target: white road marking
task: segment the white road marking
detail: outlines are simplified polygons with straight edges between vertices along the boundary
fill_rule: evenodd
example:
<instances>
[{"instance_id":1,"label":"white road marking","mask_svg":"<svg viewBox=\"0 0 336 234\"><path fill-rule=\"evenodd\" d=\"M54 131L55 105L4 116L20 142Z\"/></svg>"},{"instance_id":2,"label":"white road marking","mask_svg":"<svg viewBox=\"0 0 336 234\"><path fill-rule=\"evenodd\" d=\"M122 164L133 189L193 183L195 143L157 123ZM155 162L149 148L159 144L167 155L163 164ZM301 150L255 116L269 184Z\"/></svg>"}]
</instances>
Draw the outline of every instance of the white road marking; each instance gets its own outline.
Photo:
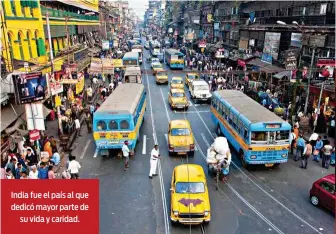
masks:
<instances>
[{"instance_id":1,"label":"white road marking","mask_svg":"<svg viewBox=\"0 0 336 234\"><path fill-rule=\"evenodd\" d=\"M261 187L253 180L243 171L239 168L237 164L232 161L231 162L241 173L257 187L264 193L273 200L281 206L287 211L302 222L318 233L322 233L321 232L306 221L291 210L278 200L266 191ZM204 120L200 114L198 113L198 115L202 122L206 128L208 132L212 137L214 140L212 133L209 128L206 124ZM197 109L195 107L196 112L198 112Z\"/></svg>"},{"instance_id":2,"label":"white road marking","mask_svg":"<svg viewBox=\"0 0 336 234\"><path fill-rule=\"evenodd\" d=\"M200 106L200 104L194 104L195 108L196 107Z\"/></svg>"},{"instance_id":3,"label":"white road marking","mask_svg":"<svg viewBox=\"0 0 336 234\"><path fill-rule=\"evenodd\" d=\"M189 106L193 106L193 103L190 101L188 101Z\"/></svg>"},{"instance_id":4,"label":"white road marking","mask_svg":"<svg viewBox=\"0 0 336 234\"><path fill-rule=\"evenodd\" d=\"M219 136L215 133L213 133L211 134L213 138L217 138Z\"/></svg>"},{"instance_id":5,"label":"white road marking","mask_svg":"<svg viewBox=\"0 0 336 234\"><path fill-rule=\"evenodd\" d=\"M202 138L205 143L209 149L210 145L205 136L204 133L201 133Z\"/></svg>"},{"instance_id":6,"label":"white road marking","mask_svg":"<svg viewBox=\"0 0 336 234\"><path fill-rule=\"evenodd\" d=\"M80 157L80 159L83 159L85 155L88 148L88 147L92 141L92 139L90 139L84 149Z\"/></svg>"},{"instance_id":7,"label":"white road marking","mask_svg":"<svg viewBox=\"0 0 336 234\"><path fill-rule=\"evenodd\" d=\"M93 158L96 158L97 156L99 151L97 150L96 150L93 156Z\"/></svg>"},{"instance_id":8,"label":"white road marking","mask_svg":"<svg viewBox=\"0 0 336 234\"><path fill-rule=\"evenodd\" d=\"M165 230L165 234L170 234L169 220L168 215L168 210L166 202L165 188L164 187L162 170L161 165L160 159L158 162L158 164L159 178L161 191L161 195L163 208L164 218ZM153 135L154 143L157 144L158 144L155 127L153 113L151 95L149 83L148 75L146 72L146 80L147 84L148 94L149 103L151 120ZM144 63L145 70L147 70L146 65L146 63ZM161 93L162 91L160 87Z\"/></svg>"},{"instance_id":9,"label":"white road marking","mask_svg":"<svg viewBox=\"0 0 336 234\"><path fill-rule=\"evenodd\" d=\"M190 114L188 113L193 114L197 114L197 112L195 111L178 111L174 110L174 113L178 114L182 113L180 114ZM208 113L211 111L197 111L200 113Z\"/></svg>"},{"instance_id":10,"label":"white road marking","mask_svg":"<svg viewBox=\"0 0 336 234\"><path fill-rule=\"evenodd\" d=\"M143 135L143 143L142 154L146 154L146 139L147 141L146 135Z\"/></svg>"}]
</instances>

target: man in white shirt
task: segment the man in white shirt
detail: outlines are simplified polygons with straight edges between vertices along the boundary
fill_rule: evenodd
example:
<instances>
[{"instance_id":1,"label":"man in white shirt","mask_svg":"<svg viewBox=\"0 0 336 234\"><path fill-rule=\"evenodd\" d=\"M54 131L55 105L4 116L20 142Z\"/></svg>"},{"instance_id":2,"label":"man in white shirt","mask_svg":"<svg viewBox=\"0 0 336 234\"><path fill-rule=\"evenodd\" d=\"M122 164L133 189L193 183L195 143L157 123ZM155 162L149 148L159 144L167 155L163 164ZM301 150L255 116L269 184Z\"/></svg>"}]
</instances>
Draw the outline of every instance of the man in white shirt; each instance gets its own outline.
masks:
<instances>
[{"instance_id":1,"label":"man in white shirt","mask_svg":"<svg viewBox=\"0 0 336 234\"><path fill-rule=\"evenodd\" d=\"M36 166L34 165L30 168L32 169L29 173L29 178L32 179L39 179L38 176L38 171Z\"/></svg>"},{"instance_id":2,"label":"man in white shirt","mask_svg":"<svg viewBox=\"0 0 336 234\"><path fill-rule=\"evenodd\" d=\"M80 131L81 125L80 127L80 122L78 118L76 118L74 122L75 124L76 132L76 136L77 136L81 137Z\"/></svg>"},{"instance_id":3,"label":"man in white shirt","mask_svg":"<svg viewBox=\"0 0 336 234\"><path fill-rule=\"evenodd\" d=\"M150 169L149 178L152 179L152 176L156 176L157 175L156 173L157 163L158 165L158 160L161 159L159 152L159 148L158 145L155 145L151 152L150 165Z\"/></svg>"},{"instance_id":4,"label":"man in white shirt","mask_svg":"<svg viewBox=\"0 0 336 234\"><path fill-rule=\"evenodd\" d=\"M78 161L74 160L77 158L74 156L70 156L69 160L70 160L68 167L68 171L70 172L71 178L72 179L78 179L79 177L79 170L81 167Z\"/></svg>"},{"instance_id":5,"label":"man in white shirt","mask_svg":"<svg viewBox=\"0 0 336 234\"><path fill-rule=\"evenodd\" d=\"M128 141L125 141L122 147L122 149L123 157L125 158L125 162L124 171L128 170L126 169L129 168L129 159L130 151L128 147Z\"/></svg>"},{"instance_id":6,"label":"man in white shirt","mask_svg":"<svg viewBox=\"0 0 336 234\"><path fill-rule=\"evenodd\" d=\"M93 95L93 91L90 85L86 90L89 102L90 101L91 101Z\"/></svg>"}]
</instances>

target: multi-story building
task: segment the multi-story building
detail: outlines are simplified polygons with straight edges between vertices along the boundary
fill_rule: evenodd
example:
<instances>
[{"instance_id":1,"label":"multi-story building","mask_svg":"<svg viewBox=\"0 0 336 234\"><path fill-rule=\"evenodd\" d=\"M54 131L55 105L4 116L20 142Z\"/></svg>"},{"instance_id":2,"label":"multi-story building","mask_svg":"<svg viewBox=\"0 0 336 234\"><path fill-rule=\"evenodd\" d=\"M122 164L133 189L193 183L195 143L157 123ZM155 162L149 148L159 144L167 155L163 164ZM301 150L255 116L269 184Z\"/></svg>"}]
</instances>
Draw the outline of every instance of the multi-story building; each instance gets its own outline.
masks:
<instances>
[{"instance_id":1,"label":"multi-story building","mask_svg":"<svg viewBox=\"0 0 336 234\"><path fill-rule=\"evenodd\" d=\"M82 69L89 64L80 60L87 56L87 51L75 56L74 53L85 45L92 46L96 43L93 38L99 38L93 35L98 32L100 23L98 13L98 0L84 1L86 0L66 1L7 1L2 1L3 14L2 12L1 22L3 26L2 49L2 56L6 65L7 72L23 68L23 63L16 63L16 61L24 61L31 62L30 70L41 70L48 73L51 69L49 51L50 48L48 35L47 16L49 20L50 32L53 50L53 56L55 60L55 70L60 70L63 63L66 59L70 58L72 62L79 63L79 69ZM71 56L64 55L71 50Z\"/></svg>"}]
</instances>

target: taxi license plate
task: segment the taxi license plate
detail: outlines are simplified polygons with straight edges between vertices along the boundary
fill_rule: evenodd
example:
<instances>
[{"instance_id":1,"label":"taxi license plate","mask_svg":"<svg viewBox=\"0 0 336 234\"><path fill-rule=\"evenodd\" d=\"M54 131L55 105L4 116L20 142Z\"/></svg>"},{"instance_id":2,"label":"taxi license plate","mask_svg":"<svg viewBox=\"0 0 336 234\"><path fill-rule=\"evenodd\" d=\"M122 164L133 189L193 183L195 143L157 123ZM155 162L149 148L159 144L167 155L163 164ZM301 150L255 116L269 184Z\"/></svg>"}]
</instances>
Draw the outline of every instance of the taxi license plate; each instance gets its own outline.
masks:
<instances>
[{"instance_id":1,"label":"taxi license plate","mask_svg":"<svg viewBox=\"0 0 336 234\"><path fill-rule=\"evenodd\" d=\"M183 152L179 152L176 154L181 155L185 155L187 153Z\"/></svg>"},{"instance_id":2,"label":"taxi license plate","mask_svg":"<svg viewBox=\"0 0 336 234\"><path fill-rule=\"evenodd\" d=\"M265 167L271 167L275 164L265 164Z\"/></svg>"}]
</instances>

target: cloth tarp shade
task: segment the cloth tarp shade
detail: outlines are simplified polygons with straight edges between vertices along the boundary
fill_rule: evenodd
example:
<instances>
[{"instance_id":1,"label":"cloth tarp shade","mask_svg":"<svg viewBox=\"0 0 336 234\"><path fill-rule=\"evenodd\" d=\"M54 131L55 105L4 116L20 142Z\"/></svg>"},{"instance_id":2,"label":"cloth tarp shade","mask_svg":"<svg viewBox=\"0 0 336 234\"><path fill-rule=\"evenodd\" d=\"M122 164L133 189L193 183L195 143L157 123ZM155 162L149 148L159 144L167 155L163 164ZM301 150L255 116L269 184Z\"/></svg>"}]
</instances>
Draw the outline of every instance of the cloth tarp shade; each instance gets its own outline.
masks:
<instances>
[{"instance_id":1,"label":"cloth tarp shade","mask_svg":"<svg viewBox=\"0 0 336 234\"><path fill-rule=\"evenodd\" d=\"M10 125L17 120L19 116L23 115L25 112L25 106L23 105L13 105L13 107L10 105L6 107L1 107L1 119L0 126L2 131L4 130Z\"/></svg>"},{"instance_id":2,"label":"cloth tarp shade","mask_svg":"<svg viewBox=\"0 0 336 234\"><path fill-rule=\"evenodd\" d=\"M291 71L282 71L273 76L274 78L281 79L286 76L289 77L291 76Z\"/></svg>"},{"instance_id":3,"label":"cloth tarp shade","mask_svg":"<svg viewBox=\"0 0 336 234\"><path fill-rule=\"evenodd\" d=\"M66 27L63 25L50 25L50 33L52 38L59 37L65 37L67 36ZM68 25L69 36L72 35L76 35L77 33L76 27L78 26L72 25ZM45 38L48 39L48 34L47 25L44 25L44 30Z\"/></svg>"},{"instance_id":4,"label":"cloth tarp shade","mask_svg":"<svg viewBox=\"0 0 336 234\"><path fill-rule=\"evenodd\" d=\"M98 12L98 7L96 8L87 6L83 4L79 3L79 1L66 1L66 4L74 6L79 8L84 9L91 11ZM58 0L59 2L64 3L64 0ZM87 1L85 2L89 2L91 1Z\"/></svg>"}]
</instances>

